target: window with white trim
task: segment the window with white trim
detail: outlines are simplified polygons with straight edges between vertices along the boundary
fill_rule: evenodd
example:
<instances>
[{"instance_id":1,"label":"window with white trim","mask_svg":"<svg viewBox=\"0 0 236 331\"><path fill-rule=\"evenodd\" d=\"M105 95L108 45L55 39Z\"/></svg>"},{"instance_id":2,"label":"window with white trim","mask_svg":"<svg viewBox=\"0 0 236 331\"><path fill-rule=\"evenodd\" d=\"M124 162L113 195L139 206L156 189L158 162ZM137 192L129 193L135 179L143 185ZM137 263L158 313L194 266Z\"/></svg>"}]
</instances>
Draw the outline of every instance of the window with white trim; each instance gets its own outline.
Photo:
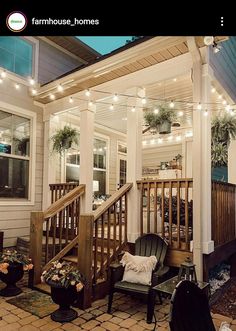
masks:
<instances>
[{"instance_id":1,"label":"window with white trim","mask_svg":"<svg viewBox=\"0 0 236 331\"><path fill-rule=\"evenodd\" d=\"M30 77L34 76L33 67L33 51L34 44L22 37L4 36L0 36L0 67L1 67L23 77Z\"/></svg>"},{"instance_id":2,"label":"window with white trim","mask_svg":"<svg viewBox=\"0 0 236 331\"><path fill-rule=\"evenodd\" d=\"M4 111L0 109L0 199L4 198L13 199L29 199L29 188L30 154L30 144L31 120L27 118Z\"/></svg>"}]
</instances>

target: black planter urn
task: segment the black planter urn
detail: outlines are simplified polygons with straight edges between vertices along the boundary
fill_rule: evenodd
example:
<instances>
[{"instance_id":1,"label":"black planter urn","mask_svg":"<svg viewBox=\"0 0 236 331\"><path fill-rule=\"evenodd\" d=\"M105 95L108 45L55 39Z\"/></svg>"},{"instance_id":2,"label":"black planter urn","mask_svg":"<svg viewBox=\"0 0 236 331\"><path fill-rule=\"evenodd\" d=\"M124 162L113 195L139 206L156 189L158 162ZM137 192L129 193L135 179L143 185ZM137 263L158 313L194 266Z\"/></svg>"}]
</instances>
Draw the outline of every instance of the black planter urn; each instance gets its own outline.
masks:
<instances>
[{"instance_id":1,"label":"black planter urn","mask_svg":"<svg viewBox=\"0 0 236 331\"><path fill-rule=\"evenodd\" d=\"M51 318L53 321L60 322L69 322L73 320L78 317L78 313L73 309L69 307L77 300L78 296L78 294L76 290L76 286L69 286L68 288L58 285L59 284L54 285L50 283L48 284L51 285L51 295L52 299L55 303L59 305L59 309L58 309L51 314Z\"/></svg>"},{"instance_id":2,"label":"black planter urn","mask_svg":"<svg viewBox=\"0 0 236 331\"><path fill-rule=\"evenodd\" d=\"M6 297L15 296L23 292L22 291L22 290L16 286L16 282L17 282L22 279L23 275L24 275L23 266L21 263L10 263L8 267L8 273L6 274L0 272L0 278L6 285L7 286L0 291L0 295Z\"/></svg>"}]
</instances>

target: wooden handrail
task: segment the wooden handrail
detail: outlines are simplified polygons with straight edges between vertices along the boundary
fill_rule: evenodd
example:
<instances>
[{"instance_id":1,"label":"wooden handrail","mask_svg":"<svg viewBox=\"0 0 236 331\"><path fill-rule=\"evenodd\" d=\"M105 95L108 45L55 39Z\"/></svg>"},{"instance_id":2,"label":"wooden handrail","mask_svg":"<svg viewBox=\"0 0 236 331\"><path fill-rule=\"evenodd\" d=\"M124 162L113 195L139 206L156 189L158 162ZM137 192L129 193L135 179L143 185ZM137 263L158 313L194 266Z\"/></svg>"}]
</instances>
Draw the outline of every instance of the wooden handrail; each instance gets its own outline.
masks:
<instances>
[{"instance_id":1,"label":"wooden handrail","mask_svg":"<svg viewBox=\"0 0 236 331\"><path fill-rule=\"evenodd\" d=\"M192 188L193 186L193 179L191 178L179 178L177 179L157 179L159 180L153 179L143 180L139 180L136 182L139 189L140 189L142 185L144 188L144 185L149 187L150 188L155 188L155 189L159 188L163 189L164 188L169 188L169 184L171 180L171 184L172 188L179 188L177 187L183 188L185 187L185 183L188 182L188 187Z\"/></svg>"},{"instance_id":2,"label":"wooden handrail","mask_svg":"<svg viewBox=\"0 0 236 331\"><path fill-rule=\"evenodd\" d=\"M132 188L133 184L132 183L128 183L124 185L109 198L105 201L104 201L102 205L93 212L94 218L94 220L96 220L113 205L117 201L127 192Z\"/></svg>"},{"instance_id":3,"label":"wooden handrail","mask_svg":"<svg viewBox=\"0 0 236 331\"><path fill-rule=\"evenodd\" d=\"M59 212L65 208L70 204L77 198L82 195L85 191L85 185L83 184L81 184L55 202L47 209L44 212L44 219L46 219L54 216Z\"/></svg>"}]
</instances>

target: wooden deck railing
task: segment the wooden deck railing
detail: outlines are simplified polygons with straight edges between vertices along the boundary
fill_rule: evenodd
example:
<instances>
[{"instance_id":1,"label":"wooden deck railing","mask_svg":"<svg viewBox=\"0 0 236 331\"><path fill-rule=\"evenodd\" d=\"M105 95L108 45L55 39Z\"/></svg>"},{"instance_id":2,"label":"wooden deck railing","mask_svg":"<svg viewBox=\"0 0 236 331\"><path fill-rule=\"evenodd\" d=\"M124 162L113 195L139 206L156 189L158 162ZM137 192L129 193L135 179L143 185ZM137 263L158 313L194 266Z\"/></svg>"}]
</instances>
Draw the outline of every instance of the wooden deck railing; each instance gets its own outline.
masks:
<instances>
[{"instance_id":1,"label":"wooden deck railing","mask_svg":"<svg viewBox=\"0 0 236 331\"><path fill-rule=\"evenodd\" d=\"M51 193L51 204L58 200L59 199L63 196L65 195L79 185L77 182L71 182L67 183L61 183L49 184L49 186Z\"/></svg>"},{"instance_id":2,"label":"wooden deck railing","mask_svg":"<svg viewBox=\"0 0 236 331\"><path fill-rule=\"evenodd\" d=\"M236 216L235 212L236 196L236 185L222 182L212 181L212 219L211 217L212 223L212 239L214 242L215 247L223 244L235 239L235 226Z\"/></svg>"},{"instance_id":3,"label":"wooden deck railing","mask_svg":"<svg viewBox=\"0 0 236 331\"><path fill-rule=\"evenodd\" d=\"M85 191L85 185L78 186L55 202L45 211L31 212L30 244L30 255L34 264L34 282L36 283L40 282L41 268L41 264L45 265L50 260L68 244L72 240L78 235L78 231L80 212L80 197Z\"/></svg>"},{"instance_id":4,"label":"wooden deck railing","mask_svg":"<svg viewBox=\"0 0 236 331\"><path fill-rule=\"evenodd\" d=\"M192 195L193 180L189 178L185 178L181 179L148 180L138 181L137 184L141 192L140 197L140 234L152 232L157 233L168 240L170 247L188 251L190 244L190 240L192 240L192 210L193 206Z\"/></svg>"}]
</instances>

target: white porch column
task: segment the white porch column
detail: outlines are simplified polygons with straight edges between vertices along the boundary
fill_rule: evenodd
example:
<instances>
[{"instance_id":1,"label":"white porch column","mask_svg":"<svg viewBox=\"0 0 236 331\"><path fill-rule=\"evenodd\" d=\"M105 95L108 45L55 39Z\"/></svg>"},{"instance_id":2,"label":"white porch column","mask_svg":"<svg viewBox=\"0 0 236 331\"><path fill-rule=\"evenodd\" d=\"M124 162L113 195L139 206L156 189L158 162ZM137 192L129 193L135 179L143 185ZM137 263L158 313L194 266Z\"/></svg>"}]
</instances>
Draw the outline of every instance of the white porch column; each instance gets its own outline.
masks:
<instances>
[{"instance_id":1,"label":"white porch column","mask_svg":"<svg viewBox=\"0 0 236 331\"><path fill-rule=\"evenodd\" d=\"M141 99L133 99L129 101L129 105L127 113L127 183L133 183L133 186L131 190L128 195L128 241L133 242L139 236L140 232L140 193L137 187L136 181L141 179L142 173L142 116ZM136 89L132 90L132 94L137 93L140 97L144 97L144 90ZM136 106L135 112L131 111L132 106Z\"/></svg>"},{"instance_id":2,"label":"white porch column","mask_svg":"<svg viewBox=\"0 0 236 331\"><path fill-rule=\"evenodd\" d=\"M85 184L86 186L85 193L82 197L82 213L88 213L92 211L93 187L93 155L94 133L94 120L95 106L92 106L87 109L80 110L80 184Z\"/></svg>"},{"instance_id":3,"label":"white porch column","mask_svg":"<svg viewBox=\"0 0 236 331\"><path fill-rule=\"evenodd\" d=\"M214 250L214 244L211 238L211 120L209 115L207 116L204 115L205 108L202 110L197 110L195 105L193 112L193 204L193 254L194 262L196 265L197 276L199 280L203 280L203 253L208 254ZM193 37L188 38L188 45L193 58L193 102L197 103L201 102L202 104L210 101L210 82L207 65L202 65L201 57Z\"/></svg>"},{"instance_id":4,"label":"white porch column","mask_svg":"<svg viewBox=\"0 0 236 331\"><path fill-rule=\"evenodd\" d=\"M47 115L44 119L44 140L43 161L43 189L42 210L43 210L47 209L50 205L51 201L50 193L49 184L56 183L56 171L57 161L56 161L58 156L54 153L52 153L52 145L50 140L52 129L52 127L56 127L55 122L51 116Z\"/></svg>"},{"instance_id":5,"label":"white porch column","mask_svg":"<svg viewBox=\"0 0 236 331\"><path fill-rule=\"evenodd\" d=\"M229 147L228 152L228 181L229 183L236 184L236 179L235 162L236 158L235 154L236 148L236 140L232 140Z\"/></svg>"}]
</instances>

